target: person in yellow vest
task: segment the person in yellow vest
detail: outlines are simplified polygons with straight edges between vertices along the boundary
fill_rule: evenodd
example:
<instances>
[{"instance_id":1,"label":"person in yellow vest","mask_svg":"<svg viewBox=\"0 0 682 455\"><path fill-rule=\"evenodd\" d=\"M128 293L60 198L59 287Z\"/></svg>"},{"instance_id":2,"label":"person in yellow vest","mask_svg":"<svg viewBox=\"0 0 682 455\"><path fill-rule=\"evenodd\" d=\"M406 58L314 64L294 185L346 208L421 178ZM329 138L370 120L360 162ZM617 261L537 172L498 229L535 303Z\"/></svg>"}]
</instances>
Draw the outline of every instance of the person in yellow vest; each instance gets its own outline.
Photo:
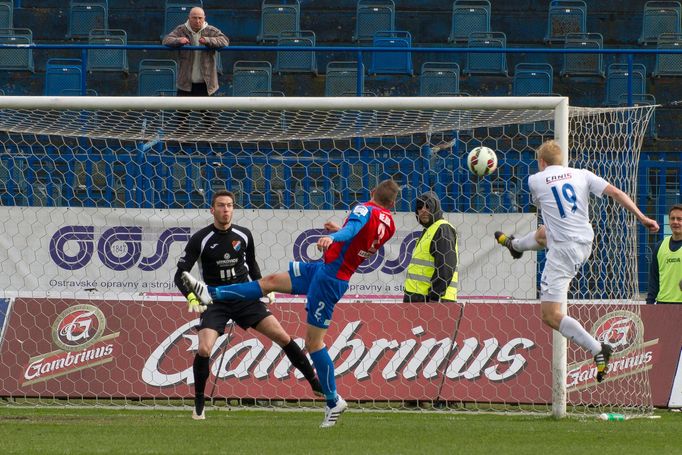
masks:
<instances>
[{"instance_id":1,"label":"person in yellow vest","mask_svg":"<svg viewBox=\"0 0 682 455\"><path fill-rule=\"evenodd\" d=\"M425 228L415 246L407 270L407 274L404 286L404 302L455 302L457 298L457 287L458 277L457 268L458 258L457 235L455 228L443 218L443 213L438 196L432 192L427 192L417 197L415 211L417 221Z\"/></svg>"},{"instance_id":2,"label":"person in yellow vest","mask_svg":"<svg viewBox=\"0 0 682 455\"><path fill-rule=\"evenodd\" d=\"M646 300L647 304L682 303L682 204L674 204L669 211L669 223L673 234L664 238L655 249L652 255L649 278L649 286Z\"/></svg>"}]
</instances>

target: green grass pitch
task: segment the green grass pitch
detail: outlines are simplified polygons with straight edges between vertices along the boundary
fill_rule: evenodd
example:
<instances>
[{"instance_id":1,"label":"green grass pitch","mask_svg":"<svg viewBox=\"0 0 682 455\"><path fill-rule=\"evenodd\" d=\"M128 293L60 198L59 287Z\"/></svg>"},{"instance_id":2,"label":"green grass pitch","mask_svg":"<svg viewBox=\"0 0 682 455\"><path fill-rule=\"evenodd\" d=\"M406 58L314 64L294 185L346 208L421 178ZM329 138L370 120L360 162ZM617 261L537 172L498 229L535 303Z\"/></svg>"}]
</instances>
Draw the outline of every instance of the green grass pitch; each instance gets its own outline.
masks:
<instances>
[{"instance_id":1,"label":"green grass pitch","mask_svg":"<svg viewBox=\"0 0 682 455\"><path fill-rule=\"evenodd\" d=\"M658 411L659 419L639 419L621 422L571 418L558 420L545 416L410 412L346 412L335 427L326 430L317 428L323 416L322 411L222 410L208 409L206 421L192 421L191 411L122 409L30 408L0 407L0 452L4 454L96 454L100 453L143 454L185 454L206 453L251 454L485 454L489 455L550 453L554 454L682 454L682 413Z\"/></svg>"}]
</instances>

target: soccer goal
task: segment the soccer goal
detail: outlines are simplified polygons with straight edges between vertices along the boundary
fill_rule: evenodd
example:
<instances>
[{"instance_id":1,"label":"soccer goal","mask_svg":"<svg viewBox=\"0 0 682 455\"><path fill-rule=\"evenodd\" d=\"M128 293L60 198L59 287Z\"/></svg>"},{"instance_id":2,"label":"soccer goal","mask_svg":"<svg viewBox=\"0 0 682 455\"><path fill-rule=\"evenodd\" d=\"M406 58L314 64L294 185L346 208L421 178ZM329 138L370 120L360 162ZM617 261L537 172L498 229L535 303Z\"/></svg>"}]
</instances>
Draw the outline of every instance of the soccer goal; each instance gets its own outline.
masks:
<instances>
[{"instance_id":1,"label":"soccer goal","mask_svg":"<svg viewBox=\"0 0 682 455\"><path fill-rule=\"evenodd\" d=\"M607 200L593 200L594 254L571 287L568 311L599 339L612 344L615 352L608 380L598 385L591 356L541 324L537 290L543 254L527 253L517 261L494 242L494 230L524 234L542 222L530 200L525 177L538 170L533 151L546 139L555 138L567 152L566 163L595 171L634 197L640 146L654 107L595 109L569 107L565 97L282 98L4 97L0 98L0 210L2 214L0 258L0 396L22 404L65 403L187 405L193 396L192 358L197 347L196 318L188 312L172 281L177 261L190 234L214 221L208 209L215 190L232 190L238 207L233 222L247 227L254 233L257 255L263 274L286 270L289 260L320 260L313 245L327 219L342 222L352 205L369 199L372 186L386 178L396 179L402 190L395 211L398 234L357 272L344 301L337 306L326 342L336 366L338 390L350 402L365 409L418 409L545 412L558 416L616 411L636 415L650 414L653 404L648 377L652 357L639 309L636 257L638 253L635 218ZM213 351L208 389L216 405L318 406L305 381L273 342L229 324ZM433 190L458 234L459 264L458 303L402 304L403 282L411 251L422 230L414 216L414 198ZM300 344L305 330L305 312L302 298L280 295L270 309ZM482 179L466 171L466 152L481 145L496 151L499 169Z\"/></svg>"}]
</instances>

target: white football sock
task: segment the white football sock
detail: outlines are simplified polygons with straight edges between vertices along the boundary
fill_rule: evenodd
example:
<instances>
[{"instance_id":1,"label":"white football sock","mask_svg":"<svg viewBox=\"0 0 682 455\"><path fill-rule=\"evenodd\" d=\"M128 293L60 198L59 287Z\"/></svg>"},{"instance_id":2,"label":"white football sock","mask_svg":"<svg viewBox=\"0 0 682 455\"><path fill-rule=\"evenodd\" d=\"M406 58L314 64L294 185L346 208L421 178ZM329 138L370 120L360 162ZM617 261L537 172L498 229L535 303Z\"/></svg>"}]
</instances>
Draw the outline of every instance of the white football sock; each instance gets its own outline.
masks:
<instances>
[{"instance_id":1,"label":"white football sock","mask_svg":"<svg viewBox=\"0 0 682 455\"><path fill-rule=\"evenodd\" d=\"M593 336L588 333L578 321L568 316L564 316L560 323L559 330L562 335L575 342L582 347L589 351L594 355L598 354L601 350L601 344Z\"/></svg>"},{"instance_id":2,"label":"white football sock","mask_svg":"<svg viewBox=\"0 0 682 455\"><path fill-rule=\"evenodd\" d=\"M545 248L536 241L535 236L536 231L531 231L522 237L512 240L512 247L517 251L522 251L535 250L533 251L541 250Z\"/></svg>"}]
</instances>

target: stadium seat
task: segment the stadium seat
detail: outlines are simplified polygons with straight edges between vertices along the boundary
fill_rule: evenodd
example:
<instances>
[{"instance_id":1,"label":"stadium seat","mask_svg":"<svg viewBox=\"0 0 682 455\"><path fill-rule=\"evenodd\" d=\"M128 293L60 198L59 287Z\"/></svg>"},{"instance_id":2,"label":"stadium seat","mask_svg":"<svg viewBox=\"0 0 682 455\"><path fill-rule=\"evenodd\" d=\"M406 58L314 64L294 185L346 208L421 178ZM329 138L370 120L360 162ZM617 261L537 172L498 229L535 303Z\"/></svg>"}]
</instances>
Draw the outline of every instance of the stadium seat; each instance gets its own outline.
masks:
<instances>
[{"instance_id":1,"label":"stadium seat","mask_svg":"<svg viewBox=\"0 0 682 455\"><path fill-rule=\"evenodd\" d=\"M272 92L272 67L269 61L236 61L233 66L232 96L256 96L255 93L261 93Z\"/></svg>"},{"instance_id":2,"label":"stadium seat","mask_svg":"<svg viewBox=\"0 0 682 455\"><path fill-rule=\"evenodd\" d=\"M554 42L564 42L565 38L568 33L586 33L586 25L587 7L585 2L581 0L552 0L549 7L547 23L547 31L544 40L549 43Z\"/></svg>"},{"instance_id":3,"label":"stadium seat","mask_svg":"<svg viewBox=\"0 0 682 455\"><path fill-rule=\"evenodd\" d=\"M657 77L664 76L682 76L682 54L656 54L655 66L651 76ZM657 49L682 49L682 34L677 34L667 33L659 36L659 39L657 43Z\"/></svg>"},{"instance_id":4,"label":"stadium seat","mask_svg":"<svg viewBox=\"0 0 682 455\"><path fill-rule=\"evenodd\" d=\"M491 3L487 0L454 0L452 7L452 13L450 33L448 38L448 42L467 42L468 38L471 33L490 32L491 30L490 24L491 16Z\"/></svg>"},{"instance_id":5,"label":"stadium seat","mask_svg":"<svg viewBox=\"0 0 682 455\"><path fill-rule=\"evenodd\" d=\"M278 51L274 71L278 73L291 72L311 72L317 75L317 71L316 55L314 51L307 52L289 51ZM314 47L316 44L316 37L314 32L310 31L300 31L296 32L282 32L277 41L277 46L287 46Z\"/></svg>"},{"instance_id":6,"label":"stadium seat","mask_svg":"<svg viewBox=\"0 0 682 455\"><path fill-rule=\"evenodd\" d=\"M463 74L500 74L506 76L508 75L507 61L505 53L467 53L466 63ZM489 32L485 33L473 33L469 35L468 44L468 48L506 48L506 35L502 32Z\"/></svg>"},{"instance_id":7,"label":"stadium seat","mask_svg":"<svg viewBox=\"0 0 682 455\"><path fill-rule=\"evenodd\" d=\"M420 84L419 89L419 96L436 96L459 92L459 73L460 69L458 63L448 62L426 62L422 64L419 79Z\"/></svg>"},{"instance_id":8,"label":"stadium seat","mask_svg":"<svg viewBox=\"0 0 682 455\"><path fill-rule=\"evenodd\" d=\"M47 60L45 76L44 96L72 96L81 94L83 72L81 59L76 59L53 58Z\"/></svg>"},{"instance_id":9,"label":"stadium seat","mask_svg":"<svg viewBox=\"0 0 682 455\"><path fill-rule=\"evenodd\" d=\"M520 63L515 66L513 81L512 96L546 95L552 93L553 85L553 68L550 64L544 63Z\"/></svg>"},{"instance_id":10,"label":"stadium seat","mask_svg":"<svg viewBox=\"0 0 682 455\"><path fill-rule=\"evenodd\" d=\"M654 95L650 94L632 94L632 102L633 106L643 106L656 105L656 100ZM654 139L658 139L657 131L656 116L656 110L653 109L646 133L647 136ZM628 106L628 98L626 94L620 96L620 106Z\"/></svg>"},{"instance_id":11,"label":"stadium seat","mask_svg":"<svg viewBox=\"0 0 682 455\"><path fill-rule=\"evenodd\" d=\"M353 42L372 41L376 32L391 30L395 30L395 5L393 0L358 0L356 7L356 24L355 33L352 38Z\"/></svg>"},{"instance_id":12,"label":"stadium seat","mask_svg":"<svg viewBox=\"0 0 682 455\"><path fill-rule=\"evenodd\" d=\"M328 63L326 69L325 92L325 96L355 96L358 92L358 79L359 77L360 93L364 93L364 65L360 64L361 72L358 76L358 63L354 61L334 61Z\"/></svg>"},{"instance_id":13,"label":"stadium seat","mask_svg":"<svg viewBox=\"0 0 682 455\"><path fill-rule=\"evenodd\" d=\"M284 32L300 32L300 4L298 0L290 0L286 1L274 0L264 0L262 4L261 11L260 31L257 37L257 41L261 42L270 41L277 41L278 37Z\"/></svg>"},{"instance_id":14,"label":"stadium seat","mask_svg":"<svg viewBox=\"0 0 682 455\"><path fill-rule=\"evenodd\" d=\"M368 72L370 74L406 74L413 75L414 71L413 69L411 52L407 51L405 52L373 52L369 55L371 60ZM410 48L412 44L411 34L407 31L379 31L374 36L373 43L373 47Z\"/></svg>"},{"instance_id":15,"label":"stadium seat","mask_svg":"<svg viewBox=\"0 0 682 455\"><path fill-rule=\"evenodd\" d=\"M638 40L640 44L657 43L659 35L669 33L673 33L677 34L682 33L681 25L682 9L680 2L676 1L648 1L644 4L642 27L642 32Z\"/></svg>"},{"instance_id":16,"label":"stadium seat","mask_svg":"<svg viewBox=\"0 0 682 455\"><path fill-rule=\"evenodd\" d=\"M175 96L177 90L176 86L177 64L174 60L166 60L146 59L140 61L138 73L138 96Z\"/></svg>"},{"instance_id":17,"label":"stadium seat","mask_svg":"<svg viewBox=\"0 0 682 455\"><path fill-rule=\"evenodd\" d=\"M630 76L628 72L628 64L615 63L608 66L606 85L606 95L604 104L608 106L615 106L619 104L622 96L628 94L628 80ZM646 67L642 64L632 64L632 95L641 95L645 93L646 77Z\"/></svg>"},{"instance_id":18,"label":"stadium seat","mask_svg":"<svg viewBox=\"0 0 682 455\"><path fill-rule=\"evenodd\" d=\"M325 191L324 188L312 185L306 185L303 183L297 185L294 195L295 200L293 208L309 210L331 210L334 205L333 191Z\"/></svg>"},{"instance_id":19,"label":"stadium seat","mask_svg":"<svg viewBox=\"0 0 682 455\"><path fill-rule=\"evenodd\" d=\"M563 54L563 65L560 76L597 76L604 77L603 54L568 53ZM567 33L565 41L564 48L569 49L603 49L603 38L601 34L597 33Z\"/></svg>"},{"instance_id":20,"label":"stadium seat","mask_svg":"<svg viewBox=\"0 0 682 455\"><path fill-rule=\"evenodd\" d=\"M127 73L129 69L126 49L89 49L88 53L87 68L88 72L99 71L121 71ZM92 29L89 35L88 44L115 45L127 45L127 35L124 30L114 29L107 30L101 29Z\"/></svg>"},{"instance_id":21,"label":"stadium seat","mask_svg":"<svg viewBox=\"0 0 682 455\"><path fill-rule=\"evenodd\" d=\"M0 44L22 45L27 47L12 49L0 49L0 70L18 71L23 70L34 71L33 50L27 46L33 43L32 30L23 28L11 28L9 29L0 29Z\"/></svg>"},{"instance_id":22,"label":"stadium seat","mask_svg":"<svg viewBox=\"0 0 682 455\"><path fill-rule=\"evenodd\" d=\"M172 31L177 26L186 22L188 18L190 10L194 7L203 7L203 1L199 0L191 2L182 2L175 0L166 0L164 16L163 32L160 38L162 38Z\"/></svg>"},{"instance_id":23,"label":"stadium seat","mask_svg":"<svg viewBox=\"0 0 682 455\"><path fill-rule=\"evenodd\" d=\"M0 2L0 29L9 29L13 28L13 2Z\"/></svg>"},{"instance_id":24,"label":"stadium seat","mask_svg":"<svg viewBox=\"0 0 682 455\"><path fill-rule=\"evenodd\" d=\"M75 38L88 37L91 29L108 29L108 0L92 1L71 0L69 8L69 22L67 38Z\"/></svg>"}]
</instances>

